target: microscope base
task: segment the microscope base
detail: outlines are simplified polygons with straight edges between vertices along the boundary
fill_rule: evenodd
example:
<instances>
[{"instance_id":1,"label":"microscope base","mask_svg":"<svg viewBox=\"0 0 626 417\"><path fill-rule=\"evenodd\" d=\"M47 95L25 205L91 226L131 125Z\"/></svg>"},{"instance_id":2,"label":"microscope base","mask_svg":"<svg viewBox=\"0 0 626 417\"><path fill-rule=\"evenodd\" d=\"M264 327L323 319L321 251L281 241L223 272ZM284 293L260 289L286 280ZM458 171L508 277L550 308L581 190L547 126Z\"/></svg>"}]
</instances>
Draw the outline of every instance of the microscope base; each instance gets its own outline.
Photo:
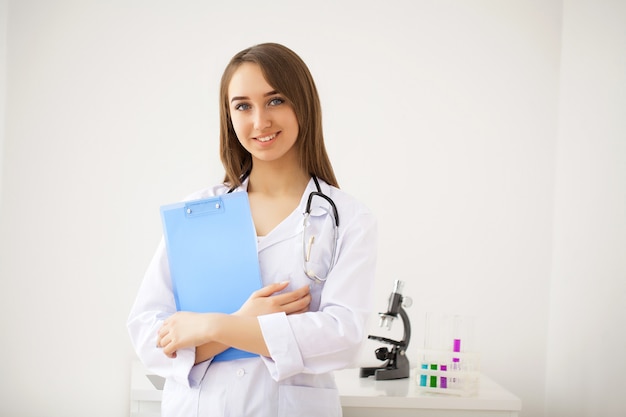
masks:
<instances>
[{"instance_id":1,"label":"microscope base","mask_svg":"<svg viewBox=\"0 0 626 417\"><path fill-rule=\"evenodd\" d=\"M374 375L376 380L388 380L408 378L409 376L409 371L404 369L377 367L372 368L361 368L360 377L363 378Z\"/></svg>"},{"instance_id":2,"label":"microscope base","mask_svg":"<svg viewBox=\"0 0 626 417\"><path fill-rule=\"evenodd\" d=\"M410 370L409 361L404 354L398 356L398 360L389 360L386 365L379 367L362 367L360 370L360 377L363 378L374 375L376 380L387 380L408 378L410 374Z\"/></svg>"}]
</instances>

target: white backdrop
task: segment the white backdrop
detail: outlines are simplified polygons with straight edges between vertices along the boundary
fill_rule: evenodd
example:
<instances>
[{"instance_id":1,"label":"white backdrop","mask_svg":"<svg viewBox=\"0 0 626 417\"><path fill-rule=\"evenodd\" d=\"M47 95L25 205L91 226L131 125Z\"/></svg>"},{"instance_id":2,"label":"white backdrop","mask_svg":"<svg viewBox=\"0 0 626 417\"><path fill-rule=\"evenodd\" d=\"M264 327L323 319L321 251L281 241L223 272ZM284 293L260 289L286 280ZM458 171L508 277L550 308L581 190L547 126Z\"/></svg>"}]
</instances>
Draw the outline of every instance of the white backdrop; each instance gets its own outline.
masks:
<instances>
[{"instance_id":1,"label":"white backdrop","mask_svg":"<svg viewBox=\"0 0 626 417\"><path fill-rule=\"evenodd\" d=\"M376 308L383 311L395 278L406 281L405 294L413 297L411 351L422 343L425 312L434 310L476 316L475 340L482 357L482 371L523 399L523 417L543 416L546 401L553 416L570 407L568 415L595 416L590 407L603 403L605 392L590 390L570 365L600 351L584 344L585 337L598 337L597 320L623 329L625 204L626 176L624 153L625 11L621 2L577 2L550 0L362 1L274 2L138 1L3 0L6 50L6 124L3 132L0 237L0 414L15 416L122 416L128 414L129 366L134 357L124 323L145 269L161 236L158 207L222 179L223 172L218 156L218 90L220 74L231 56L248 45L269 41L284 43L302 56L314 74L322 100L327 146L342 188L367 203L379 217L380 245ZM584 298L598 286L616 298L593 296L585 307L597 312L580 325L571 296ZM599 221L607 233L593 241L584 233L570 234L572 224L593 228ZM355 365L376 364L372 351L381 345L368 341ZM372 314L371 333L397 338L401 326L397 323L391 332L378 328L376 314ZM582 189L598 204L579 206L579 181L593 181ZM594 66L582 66L596 45L603 45ZM578 96L579 85L591 82L604 88ZM622 332L611 338L613 348L626 348ZM577 349L564 341L576 331ZM595 131L597 115L602 115L604 130ZM592 176L579 176L580 165L586 165ZM604 416L620 407L607 405ZM565 387L559 383L564 375L571 382ZM584 254L602 252L601 260ZM580 284L570 292L571 277Z\"/></svg>"}]
</instances>

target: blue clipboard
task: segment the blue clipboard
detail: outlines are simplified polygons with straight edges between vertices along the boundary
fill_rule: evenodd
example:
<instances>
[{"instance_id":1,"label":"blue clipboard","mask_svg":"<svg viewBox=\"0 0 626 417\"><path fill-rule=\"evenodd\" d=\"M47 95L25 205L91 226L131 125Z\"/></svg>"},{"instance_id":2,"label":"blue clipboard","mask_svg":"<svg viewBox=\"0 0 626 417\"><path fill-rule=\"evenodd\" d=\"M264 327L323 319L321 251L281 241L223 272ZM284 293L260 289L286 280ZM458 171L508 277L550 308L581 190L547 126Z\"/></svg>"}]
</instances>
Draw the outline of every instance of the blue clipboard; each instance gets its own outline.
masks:
<instances>
[{"instance_id":1,"label":"blue clipboard","mask_svg":"<svg viewBox=\"0 0 626 417\"><path fill-rule=\"evenodd\" d=\"M236 192L209 198L166 205L160 209L176 307L178 311L233 313L238 310L253 292L261 288L261 282L255 230L250 210L247 192ZM214 357L213 361L225 361L249 357L255 357L259 355L233 348L229 349Z\"/></svg>"}]
</instances>

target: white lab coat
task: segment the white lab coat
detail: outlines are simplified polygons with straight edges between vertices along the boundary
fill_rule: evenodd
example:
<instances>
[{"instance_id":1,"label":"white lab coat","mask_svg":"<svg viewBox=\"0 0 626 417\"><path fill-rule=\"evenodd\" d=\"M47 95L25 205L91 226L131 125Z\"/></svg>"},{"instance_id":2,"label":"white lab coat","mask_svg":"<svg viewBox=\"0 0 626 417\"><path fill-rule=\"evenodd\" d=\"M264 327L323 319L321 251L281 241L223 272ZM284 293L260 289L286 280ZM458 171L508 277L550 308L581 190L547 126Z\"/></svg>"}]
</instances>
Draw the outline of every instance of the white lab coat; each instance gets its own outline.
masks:
<instances>
[{"instance_id":1,"label":"white lab coat","mask_svg":"<svg viewBox=\"0 0 626 417\"><path fill-rule=\"evenodd\" d=\"M332 371L352 365L361 342L366 338L366 321L373 308L373 286L377 249L376 217L362 204L344 192L320 180L321 191L334 200L339 214L339 233L335 264L325 284L314 283L304 275L302 241L303 215L309 193L317 190L312 179L304 193L298 208L257 244L263 285L290 280L287 291L311 284L312 299L309 312L291 315L279 313L258 317L271 358L259 357L220 362L207 361L194 366L195 350L191 348L178 351L176 359L168 359L156 345L156 334L163 321L176 311L165 248L162 240L146 273L128 320L128 329L137 354L146 367L155 373L166 377L162 403L162 417L185 416L287 417L306 416L341 417L341 409ZM333 218L329 204L322 198L314 197L310 220L317 233L314 250L319 251L322 241L325 262L330 262L332 224ZM228 189L223 184L192 194L187 200L205 198L226 193ZM234 192L247 189L247 183Z\"/></svg>"}]
</instances>

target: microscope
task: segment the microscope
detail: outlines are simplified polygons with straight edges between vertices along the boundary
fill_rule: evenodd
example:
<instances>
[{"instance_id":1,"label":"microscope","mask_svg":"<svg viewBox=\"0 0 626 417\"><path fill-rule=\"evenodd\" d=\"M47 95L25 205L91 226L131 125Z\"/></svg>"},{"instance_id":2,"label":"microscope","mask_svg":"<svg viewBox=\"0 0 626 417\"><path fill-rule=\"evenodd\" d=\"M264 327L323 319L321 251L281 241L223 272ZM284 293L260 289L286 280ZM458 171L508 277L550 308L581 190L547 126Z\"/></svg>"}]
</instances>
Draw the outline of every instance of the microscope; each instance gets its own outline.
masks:
<instances>
[{"instance_id":1,"label":"microscope","mask_svg":"<svg viewBox=\"0 0 626 417\"><path fill-rule=\"evenodd\" d=\"M379 313L380 321L380 327L386 327L390 330L394 319L400 316L403 324L403 337L401 341L397 341L378 336L369 335L368 339L376 340L393 346L390 351L387 347L382 347L375 350L375 355L378 360L386 361L381 367L362 367L360 370L360 377L363 378L374 375L376 380L388 380L405 378L409 378L410 368L406 352L410 340L411 332L409 319L404 307L409 308L412 304L411 298L402 296L404 283L399 280L395 280L393 291L389 298L387 311L384 313Z\"/></svg>"}]
</instances>

